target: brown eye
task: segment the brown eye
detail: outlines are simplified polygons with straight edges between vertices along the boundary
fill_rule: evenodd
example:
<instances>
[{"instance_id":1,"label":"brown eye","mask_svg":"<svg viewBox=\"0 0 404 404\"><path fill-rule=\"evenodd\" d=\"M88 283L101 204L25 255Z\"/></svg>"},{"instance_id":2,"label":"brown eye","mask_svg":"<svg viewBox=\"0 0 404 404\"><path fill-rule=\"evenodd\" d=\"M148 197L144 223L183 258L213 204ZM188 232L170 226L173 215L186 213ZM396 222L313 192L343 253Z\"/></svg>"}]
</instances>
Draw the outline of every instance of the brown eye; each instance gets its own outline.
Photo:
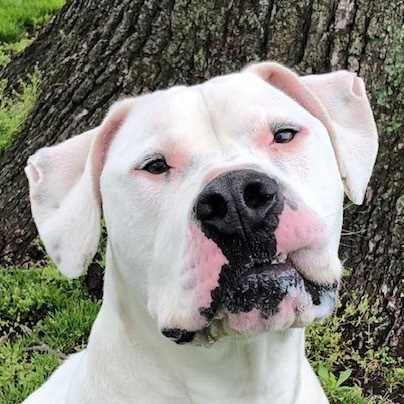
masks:
<instances>
[{"instance_id":1,"label":"brown eye","mask_svg":"<svg viewBox=\"0 0 404 404\"><path fill-rule=\"evenodd\" d=\"M157 174L155 175L161 174L168 171L171 167L167 164L165 160L161 158L155 160L150 162L143 167L143 170L145 170L152 174Z\"/></svg>"},{"instance_id":2,"label":"brown eye","mask_svg":"<svg viewBox=\"0 0 404 404\"><path fill-rule=\"evenodd\" d=\"M279 143L287 143L291 141L293 139L297 132L296 130L288 129L282 129L274 134L274 142Z\"/></svg>"}]
</instances>

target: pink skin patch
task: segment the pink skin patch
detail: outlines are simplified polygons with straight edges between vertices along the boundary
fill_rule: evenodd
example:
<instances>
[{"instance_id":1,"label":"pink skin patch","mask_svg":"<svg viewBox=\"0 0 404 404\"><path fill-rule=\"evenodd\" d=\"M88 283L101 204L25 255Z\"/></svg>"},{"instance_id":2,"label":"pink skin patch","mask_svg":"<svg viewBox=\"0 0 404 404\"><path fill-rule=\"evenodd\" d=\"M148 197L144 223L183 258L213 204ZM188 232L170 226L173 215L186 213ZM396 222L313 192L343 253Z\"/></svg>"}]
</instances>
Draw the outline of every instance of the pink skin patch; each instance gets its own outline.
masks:
<instances>
[{"instance_id":1,"label":"pink skin patch","mask_svg":"<svg viewBox=\"0 0 404 404\"><path fill-rule=\"evenodd\" d=\"M224 265L229 263L221 250L211 239L207 238L201 230L197 226L192 219L188 219L190 228L188 241L189 261L187 269L188 273L187 283L187 287L194 288L194 301L197 307L209 307L212 301L211 293L218 285L219 275Z\"/></svg>"},{"instance_id":2,"label":"pink skin patch","mask_svg":"<svg viewBox=\"0 0 404 404\"><path fill-rule=\"evenodd\" d=\"M128 99L118 103L113 107L111 109L109 113L99 128L99 130L93 144L91 153L93 186L96 197L101 204L100 183L100 178L105 162L108 151L111 144L123 121L124 121L133 105L133 99Z\"/></svg>"},{"instance_id":3,"label":"pink skin patch","mask_svg":"<svg viewBox=\"0 0 404 404\"><path fill-rule=\"evenodd\" d=\"M171 167L172 171L176 172L177 171L182 171L184 167L186 167L189 161L190 157L189 155L183 152L177 151L173 152L172 150L171 153L170 153L165 156L166 158L167 164Z\"/></svg>"},{"instance_id":4,"label":"pink skin patch","mask_svg":"<svg viewBox=\"0 0 404 404\"><path fill-rule=\"evenodd\" d=\"M257 148L261 150L265 150L277 152L281 152L284 151L290 153L291 149L298 147L301 139L309 133L308 128L302 126L299 131L295 135L293 139L289 142L285 143L276 143L274 140L274 135L268 127L263 127L265 128L258 129L253 136L253 141Z\"/></svg>"},{"instance_id":5,"label":"pink skin patch","mask_svg":"<svg viewBox=\"0 0 404 404\"><path fill-rule=\"evenodd\" d=\"M296 210L292 209L289 205L285 204L284 208L279 217L279 224L274 233L277 241L277 252L288 253L309 246L315 245L320 247L324 245L325 238L324 227L318 218L306 208L302 206L297 207Z\"/></svg>"},{"instance_id":6,"label":"pink skin patch","mask_svg":"<svg viewBox=\"0 0 404 404\"><path fill-rule=\"evenodd\" d=\"M41 179L41 175L40 172L35 165L35 164L30 161L28 161L28 164L26 168L26 173L27 175L33 182L38 183L39 183Z\"/></svg>"}]
</instances>

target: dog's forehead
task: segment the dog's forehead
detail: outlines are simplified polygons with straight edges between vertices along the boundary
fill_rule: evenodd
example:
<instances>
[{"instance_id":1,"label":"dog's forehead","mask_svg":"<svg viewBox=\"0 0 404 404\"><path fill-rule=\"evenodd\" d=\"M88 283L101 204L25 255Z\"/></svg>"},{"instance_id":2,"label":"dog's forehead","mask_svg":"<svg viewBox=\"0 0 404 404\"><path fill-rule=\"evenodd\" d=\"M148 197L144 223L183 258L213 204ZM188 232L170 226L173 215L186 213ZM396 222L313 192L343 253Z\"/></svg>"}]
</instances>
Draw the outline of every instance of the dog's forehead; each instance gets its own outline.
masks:
<instances>
[{"instance_id":1,"label":"dog's forehead","mask_svg":"<svg viewBox=\"0 0 404 404\"><path fill-rule=\"evenodd\" d=\"M176 87L156 94L154 110L148 110L155 117L152 121L170 125L174 122L186 125L194 122L197 117L218 128L227 121L236 125L241 122L245 124L258 118L277 119L284 119L289 117L292 108L297 117L303 112L304 117L309 113L292 99L278 89L272 86L254 74L247 72L240 72L214 78L198 85L187 87Z\"/></svg>"},{"instance_id":2,"label":"dog's forehead","mask_svg":"<svg viewBox=\"0 0 404 404\"><path fill-rule=\"evenodd\" d=\"M134 145L133 152L139 154L169 149L174 152L197 150L207 150L233 147L235 142L241 145L247 139L249 134L267 129L269 133L273 126L291 123L298 125L307 125L307 121L315 119L295 101L254 74L246 72L241 72L215 78L201 84L188 87L182 86L156 92L143 97L134 107L125 122L118 136L122 151L132 144Z\"/></svg>"}]
</instances>

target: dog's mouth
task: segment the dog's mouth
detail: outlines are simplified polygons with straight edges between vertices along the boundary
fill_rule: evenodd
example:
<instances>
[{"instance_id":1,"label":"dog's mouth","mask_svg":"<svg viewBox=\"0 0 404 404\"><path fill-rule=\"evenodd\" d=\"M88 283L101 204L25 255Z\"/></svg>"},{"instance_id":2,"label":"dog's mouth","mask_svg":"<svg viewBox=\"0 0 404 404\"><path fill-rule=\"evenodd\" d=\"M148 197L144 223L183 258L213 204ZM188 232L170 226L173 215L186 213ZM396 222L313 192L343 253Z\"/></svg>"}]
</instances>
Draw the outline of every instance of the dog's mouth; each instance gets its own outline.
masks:
<instances>
[{"instance_id":1,"label":"dog's mouth","mask_svg":"<svg viewBox=\"0 0 404 404\"><path fill-rule=\"evenodd\" d=\"M312 304L317 306L321 304L321 296L328 291L336 291L337 283L330 285L321 285L310 281L303 276L288 257L284 254L279 254L269 263L252 263L249 268L241 270L225 264L220 274L219 285L212 293L212 302L209 308L200 308L200 313L210 321L220 316L223 311L231 314L246 313L254 309L258 310L262 318L267 319L278 313L280 303L288 296L294 297L299 294L303 294L310 298ZM302 301L300 305L308 305L307 301Z\"/></svg>"},{"instance_id":2,"label":"dog's mouth","mask_svg":"<svg viewBox=\"0 0 404 404\"><path fill-rule=\"evenodd\" d=\"M162 330L164 335L179 344L191 343L197 345L209 345L226 335L251 333L259 331L274 330L280 330L291 327L301 327L317 321L321 321L331 312L335 305L338 283L323 285L315 283L305 278L285 254L279 254L269 263L261 263L255 262L243 270L225 265L220 273L219 286L211 292L212 300L210 307L202 307L198 310L202 316L206 318L206 327L196 331L189 331L177 329Z\"/></svg>"}]
</instances>

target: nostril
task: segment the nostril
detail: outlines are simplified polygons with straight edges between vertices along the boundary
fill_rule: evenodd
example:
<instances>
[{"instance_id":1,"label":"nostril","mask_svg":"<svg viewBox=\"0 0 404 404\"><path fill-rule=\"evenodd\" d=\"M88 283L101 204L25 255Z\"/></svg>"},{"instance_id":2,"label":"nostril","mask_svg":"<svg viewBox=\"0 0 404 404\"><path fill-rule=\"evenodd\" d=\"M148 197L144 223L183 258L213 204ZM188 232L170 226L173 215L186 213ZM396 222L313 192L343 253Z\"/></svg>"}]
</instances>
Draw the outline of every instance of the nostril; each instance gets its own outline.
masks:
<instances>
[{"instance_id":1,"label":"nostril","mask_svg":"<svg viewBox=\"0 0 404 404\"><path fill-rule=\"evenodd\" d=\"M223 196L215 193L216 194L210 194L203 197L200 201L198 205L198 218L202 220L206 220L216 218L223 219L227 214L228 210L227 203Z\"/></svg>"},{"instance_id":2,"label":"nostril","mask_svg":"<svg viewBox=\"0 0 404 404\"><path fill-rule=\"evenodd\" d=\"M273 197L263 185L262 183L250 183L245 187L244 192L244 201L247 207L251 209L257 209L261 207L266 206Z\"/></svg>"}]
</instances>

